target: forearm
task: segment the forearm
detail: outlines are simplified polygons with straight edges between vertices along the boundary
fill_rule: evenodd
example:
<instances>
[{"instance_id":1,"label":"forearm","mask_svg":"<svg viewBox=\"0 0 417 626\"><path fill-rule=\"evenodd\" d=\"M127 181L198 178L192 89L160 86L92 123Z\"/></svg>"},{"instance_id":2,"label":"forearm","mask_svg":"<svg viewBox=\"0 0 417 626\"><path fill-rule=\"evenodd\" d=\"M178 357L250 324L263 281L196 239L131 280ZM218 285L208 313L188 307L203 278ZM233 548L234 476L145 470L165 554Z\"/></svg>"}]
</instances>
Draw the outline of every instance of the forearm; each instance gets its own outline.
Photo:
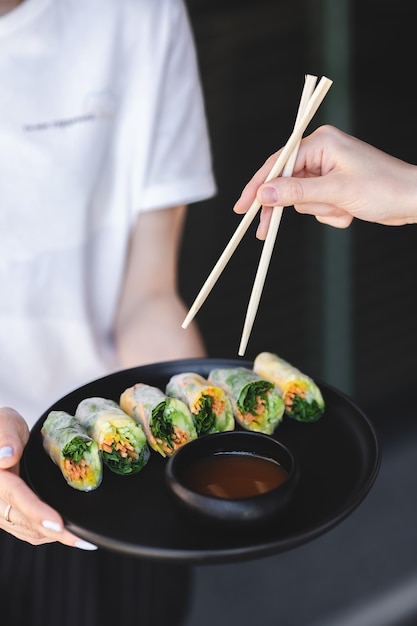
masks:
<instances>
[{"instance_id":1,"label":"forearm","mask_svg":"<svg viewBox=\"0 0 417 626\"><path fill-rule=\"evenodd\" d=\"M119 361L122 367L131 367L148 363L186 358L198 358L206 356L204 344L200 333L195 323L190 325L185 331L181 326L187 312L186 308L179 298L174 295L161 293L137 305L136 309L130 312L129 316L120 317L116 326L115 335L116 345Z\"/></svg>"},{"instance_id":2,"label":"forearm","mask_svg":"<svg viewBox=\"0 0 417 626\"><path fill-rule=\"evenodd\" d=\"M201 336L194 324L185 331L181 326L187 312L186 308L178 296L177 283L177 261L183 225L185 217L185 207L180 206L141 214L133 231L131 249L126 269L126 275L115 320L114 335L119 362L122 367L130 367L152 362L205 356L205 350Z\"/></svg>"}]
</instances>

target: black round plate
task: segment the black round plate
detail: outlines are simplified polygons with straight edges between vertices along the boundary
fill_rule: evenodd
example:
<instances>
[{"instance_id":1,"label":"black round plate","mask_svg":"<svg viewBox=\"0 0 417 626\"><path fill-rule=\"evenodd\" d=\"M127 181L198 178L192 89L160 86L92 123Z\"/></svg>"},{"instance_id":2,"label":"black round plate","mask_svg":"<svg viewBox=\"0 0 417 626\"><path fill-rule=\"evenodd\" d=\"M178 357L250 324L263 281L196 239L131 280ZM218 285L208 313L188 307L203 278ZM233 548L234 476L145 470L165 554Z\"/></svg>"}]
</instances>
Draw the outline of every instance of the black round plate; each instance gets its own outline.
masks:
<instances>
[{"instance_id":1,"label":"black round plate","mask_svg":"<svg viewBox=\"0 0 417 626\"><path fill-rule=\"evenodd\" d=\"M80 492L68 486L60 471L43 450L41 426L50 410L63 410L73 414L81 399L98 396L118 401L123 390L140 381L163 389L172 375L191 370L205 376L215 367L253 366L249 361L222 359L189 359L154 364L121 371L88 383L60 399L42 415L32 430L23 459L23 472L28 483L41 498L61 513L68 529L81 537L102 547L143 557L199 563L230 562L271 555L298 546L326 532L347 517L360 503L373 485L380 467L380 449L374 428L362 411L345 395L331 387L320 383L326 406L325 414L316 423L300 423L285 416L273 435L291 449L298 459L300 470L300 480L294 499L280 520L262 526L262 531L251 532L206 525L190 518L175 502L165 483L164 470L167 461L154 451L144 469L136 475L126 477L115 475L105 468L101 486L93 492Z\"/></svg>"}]
</instances>

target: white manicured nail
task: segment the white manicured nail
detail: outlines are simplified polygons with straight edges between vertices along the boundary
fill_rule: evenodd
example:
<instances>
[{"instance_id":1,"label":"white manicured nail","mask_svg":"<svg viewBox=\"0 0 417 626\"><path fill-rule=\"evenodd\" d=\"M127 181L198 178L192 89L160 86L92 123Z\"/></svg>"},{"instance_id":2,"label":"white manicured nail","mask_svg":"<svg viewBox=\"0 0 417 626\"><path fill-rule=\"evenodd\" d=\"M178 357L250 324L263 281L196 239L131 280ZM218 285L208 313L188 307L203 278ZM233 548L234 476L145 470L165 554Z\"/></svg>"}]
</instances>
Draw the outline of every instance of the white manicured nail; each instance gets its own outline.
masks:
<instances>
[{"instance_id":1,"label":"white manicured nail","mask_svg":"<svg viewBox=\"0 0 417 626\"><path fill-rule=\"evenodd\" d=\"M97 546L93 544L83 540L78 540L75 545L75 547L76 547L83 550L90 550L90 551L98 549L97 548Z\"/></svg>"},{"instance_id":2,"label":"white manicured nail","mask_svg":"<svg viewBox=\"0 0 417 626\"><path fill-rule=\"evenodd\" d=\"M9 446L5 446L1 448L0 449L0 460L6 458L12 457L13 455L13 448Z\"/></svg>"},{"instance_id":3,"label":"white manicured nail","mask_svg":"<svg viewBox=\"0 0 417 626\"><path fill-rule=\"evenodd\" d=\"M62 532L63 529L62 525L56 522L48 520L44 520L43 522L42 520L42 525L45 529L50 530L56 532Z\"/></svg>"}]
</instances>

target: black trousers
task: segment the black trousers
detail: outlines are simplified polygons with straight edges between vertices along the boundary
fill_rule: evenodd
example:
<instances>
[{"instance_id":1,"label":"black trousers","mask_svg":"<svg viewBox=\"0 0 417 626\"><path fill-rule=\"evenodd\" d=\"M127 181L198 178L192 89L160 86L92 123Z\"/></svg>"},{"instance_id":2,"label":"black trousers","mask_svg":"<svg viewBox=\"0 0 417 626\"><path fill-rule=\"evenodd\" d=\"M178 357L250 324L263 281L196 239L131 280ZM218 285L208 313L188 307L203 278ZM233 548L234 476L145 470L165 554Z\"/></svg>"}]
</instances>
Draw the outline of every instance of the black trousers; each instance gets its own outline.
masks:
<instances>
[{"instance_id":1,"label":"black trousers","mask_svg":"<svg viewBox=\"0 0 417 626\"><path fill-rule=\"evenodd\" d=\"M58 543L32 546L0 531L0 623L9 626L93 626L110 623L149 626L174 626L182 624L186 617L191 587L191 569L186 565L144 560L101 549L91 552L64 546Z\"/></svg>"}]
</instances>

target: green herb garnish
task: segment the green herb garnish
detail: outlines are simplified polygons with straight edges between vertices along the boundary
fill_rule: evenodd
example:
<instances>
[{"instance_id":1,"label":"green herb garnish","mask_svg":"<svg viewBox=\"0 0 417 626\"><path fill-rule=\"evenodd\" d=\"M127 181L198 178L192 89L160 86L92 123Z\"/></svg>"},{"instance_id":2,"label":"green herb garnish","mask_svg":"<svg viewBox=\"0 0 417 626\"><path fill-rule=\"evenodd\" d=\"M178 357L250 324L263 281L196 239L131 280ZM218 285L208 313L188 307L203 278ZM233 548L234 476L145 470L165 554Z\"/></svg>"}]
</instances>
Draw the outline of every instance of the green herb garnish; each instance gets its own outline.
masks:
<instances>
[{"instance_id":1,"label":"green herb garnish","mask_svg":"<svg viewBox=\"0 0 417 626\"><path fill-rule=\"evenodd\" d=\"M293 418L297 420L307 422L316 421L322 415L324 411L323 406L319 405L315 399L310 402L306 402L302 397L296 395L292 400L291 410L288 410L288 414Z\"/></svg>"},{"instance_id":2,"label":"green herb garnish","mask_svg":"<svg viewBox=\"0 0 417 626\"><path fill-rule=\"evenodd\" d=\"M173 439L174 441L174 430L172 417L168 415L165 415L165 408L166 404L165 401L157 405L152 412L152 432L155 438L166 442L171 449L174 449Z\"/></svg>"},{"instance_id":3,"label":"green herb garnish","mask_svg":"<svg viewBox=\"0 0 417 626\"><path fill-rule=\"evenodd\" d=\"M77 463L79 463L87 452L88 452L92 442L81 437L75 437L67 444L66 444L62 451L64 458L68 458L72 460Z\"/></svg>"},{"instance_id":4,"label":"green herb garnish","mask_svg":"<svg viewBox=\"0 0 417 626\"><path fill-rule=\"evenodd\" d=\"M208 395L202 395L201 400L200 398L198 413L194 415L196 429L198 435L202 434L206 434L210 432L213 428L215 424L215 416L212 409L213 404L213 400L212 396Z\"/></svg>"},{"instance_id":5,"label":"green herb garnish","mask_svg":"<svg viewBox=\"0 0 417 626\"><path fill-rule=\"evenodd\" d=\"M255 415L259 404L259 398L265 400L269 392L273 389L274 385L267 381L261 380L263 381L250 382L243 390L238 400L238 408L243 413L249 413Z\"/></svg>"}]
</instances>

